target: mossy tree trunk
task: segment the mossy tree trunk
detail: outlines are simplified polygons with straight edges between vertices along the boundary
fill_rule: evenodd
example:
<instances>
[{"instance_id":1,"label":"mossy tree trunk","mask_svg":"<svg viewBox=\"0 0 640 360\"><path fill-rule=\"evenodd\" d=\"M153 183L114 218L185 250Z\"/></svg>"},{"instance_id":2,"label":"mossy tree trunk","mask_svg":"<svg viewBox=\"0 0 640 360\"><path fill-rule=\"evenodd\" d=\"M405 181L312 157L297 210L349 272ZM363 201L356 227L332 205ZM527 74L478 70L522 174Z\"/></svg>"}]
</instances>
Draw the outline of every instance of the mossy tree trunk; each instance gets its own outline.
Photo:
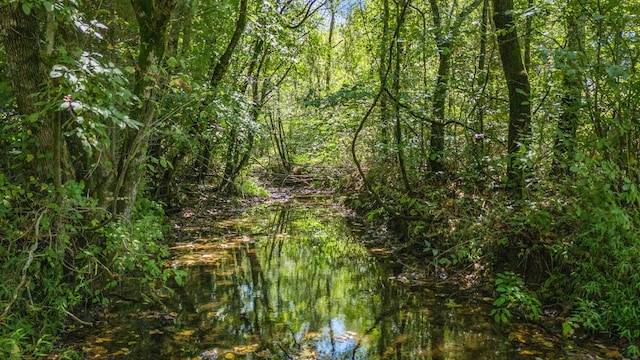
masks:
<instances>
[{"instance_id":1,"label":"mossy tree trunk","mask_svg":"<svg viewBox=\"0 0 640 360\"><path fill-rule=\"evenodd\" d=\"M507 185L510 190L524 192L525 180L530 172L525 152L528 151L531 135L531 111L529 78L523 62L522 53L513 16L513 0L493 0L494 13L493 17L497 35L499 51L509 96L509 114L507 146L508 150Z\"/></svg>"},{"instance_id":2,"label":"mossy tree trunk","mask_svg":"<svg viewBox=\"0 0 640 360\"><path fill-rule=\"evenodd\" d=\"M130 0L138 22L140 39L138 56L136 66L134 93L140 100L141 104L131 112L131 118L142 124L139 128L127 128L122 146L118 167L118 176L113 193L116 197L114 201L114 213L122 215L126 218L130 217L138 194L139 186L143 180L145 172L143 167L147 157L148 142L158 107L158 100L160 93L161 74L159 67L162 63L166 46L166 36L172 12L176 5L176 0Z\"/></svg>"}]
</instances>

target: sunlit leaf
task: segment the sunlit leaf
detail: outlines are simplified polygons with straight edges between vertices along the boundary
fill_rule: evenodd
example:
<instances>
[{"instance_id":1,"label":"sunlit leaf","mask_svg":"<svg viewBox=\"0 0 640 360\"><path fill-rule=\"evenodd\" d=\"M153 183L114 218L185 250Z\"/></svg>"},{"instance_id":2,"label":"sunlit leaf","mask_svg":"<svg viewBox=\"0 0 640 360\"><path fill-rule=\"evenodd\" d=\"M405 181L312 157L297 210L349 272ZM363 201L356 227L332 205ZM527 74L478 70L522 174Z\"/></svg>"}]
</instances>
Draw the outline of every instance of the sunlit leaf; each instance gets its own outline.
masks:
<instances>
[{"instance_id":1,"label":"sunlit leaf","mask_svg":"<svg viewBox=\"0 0 640 360\"><path fill-rule=\"evenodd\" d=\"M26 2L23 2L21 8L22 6L22 10L26 15L30 15L32 9L30 4Z\"/></svg>"}]
</instances>

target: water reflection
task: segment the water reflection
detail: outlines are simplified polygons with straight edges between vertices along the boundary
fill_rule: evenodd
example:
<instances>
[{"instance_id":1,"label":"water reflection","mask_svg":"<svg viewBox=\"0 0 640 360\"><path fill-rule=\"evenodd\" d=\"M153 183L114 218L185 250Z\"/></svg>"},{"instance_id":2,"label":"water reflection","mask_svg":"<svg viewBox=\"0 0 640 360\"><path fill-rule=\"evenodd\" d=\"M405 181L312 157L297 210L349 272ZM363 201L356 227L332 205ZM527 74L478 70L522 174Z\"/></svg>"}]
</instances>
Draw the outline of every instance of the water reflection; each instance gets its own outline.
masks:
<instances>
[{"instance_id":1,"label":"water reflection","mask_svg":"<svg viewBox=\"0 0 640 360\"><path fill-rule=\"evenodd\" d=\"M294 202L255 209L234 220L218 224L226 229L222 236L204 241L195 238L177 245L173 265L189 271L183 282L161 312L123 306L121 313L86 339L95 346L85 348L88 354L133 359L233 358L378 359L510 359L507 340L494 337L491 324L473 308L466 306L445 306L446 300L420 290L411 293L404 285L388 279L393 275L391 268L372 258L350 231L340 213L327 204ZM97 339L110 339L97 345Z\"/></svg>"}]
</instances>

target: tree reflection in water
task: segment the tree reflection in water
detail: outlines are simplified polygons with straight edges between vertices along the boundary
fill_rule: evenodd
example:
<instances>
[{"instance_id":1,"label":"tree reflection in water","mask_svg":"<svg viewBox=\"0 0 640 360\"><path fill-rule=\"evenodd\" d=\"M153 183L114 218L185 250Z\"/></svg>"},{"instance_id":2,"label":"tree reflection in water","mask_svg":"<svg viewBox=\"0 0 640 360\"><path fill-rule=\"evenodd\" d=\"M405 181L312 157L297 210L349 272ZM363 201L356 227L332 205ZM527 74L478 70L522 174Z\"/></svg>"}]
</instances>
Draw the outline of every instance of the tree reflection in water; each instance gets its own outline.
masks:
<instances>
[{"instance_id":1,"label":"tree reflection in water","mask_svg":"<svg viewBox=\"0 0 640 360\"><path fill-rule=\"evenodd\" d=\"M509 359L508 341L494 336L490 321L470 306L445 307L446 300L424 291L411 291L404 285L389 278L393 275L391 268L372 257L351 232L341 214L321 202L293 202L252 209L233 222L225 221L226 233L216 239L194 239L177 247L173 265L188 271L182 287L176 287L176 294L167 301L164 311L178 313L171 324L160 324L152 318L132 321L130 313L138 309L122 308L123 316L109 323L115 340L104 345L111 354L129 343L123 358L140 359L239 357L254 358L383 359ZM90 343L93 335L89 333L85 336Z\"/></svg>"}]
</instances>

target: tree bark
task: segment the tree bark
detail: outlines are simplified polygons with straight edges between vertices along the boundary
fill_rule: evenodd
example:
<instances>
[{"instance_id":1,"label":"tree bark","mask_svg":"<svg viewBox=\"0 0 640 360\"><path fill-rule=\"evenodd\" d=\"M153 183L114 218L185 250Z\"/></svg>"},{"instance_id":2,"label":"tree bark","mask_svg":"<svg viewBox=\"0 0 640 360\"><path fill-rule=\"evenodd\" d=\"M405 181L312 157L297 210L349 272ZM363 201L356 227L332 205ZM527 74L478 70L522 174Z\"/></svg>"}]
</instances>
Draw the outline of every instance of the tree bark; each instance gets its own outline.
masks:
<instances>
[{"instance_id":1,"label":"tree bark","mask_svg":"<svg viewBox=\"0 0 640 360\"><path fill-rule=\"evenodd\" d=\"M330 13L330 19L328 39L327 62L325 74L325 90L328 95L331 87L332 55L333 49L333 41L335 25L336 9L336 0L328 0L328 4Z\"/></svg>"},{"instance_id":2,"label":"tree bark","mask_svg":"<svg viewBox=\"0 0 640 360\"><path fill-rule=\"evenodd\" d=\"M563 81L563 88L565 92L561 99L562 105L562 113L557 125L557 132L554 147L554 156L552 166L552 173L559 175L563 174L566 175L570 174L569 167L569 162L573 159L574 149L574 141L577 127L578 117L581 107L582 90L584 86L582 82L583 78L581 70L581 59L584 50L585 30L585 19L581 12L579 4L574 3L570 7L566 18L567 26L566 48L564 53L565 67Z\"/></svg>"},{"instance_id":3,"label":"tree bark","mask_svg":"<svg viewBox=\"0 0 640 360\"><path fill-rule=\"evenodd\" d=\"M239 44L248 22L247 11L248 0L241 0L239 5L238 16L235 25L234 32L222 56L218 60L213 68L209 83L211 88L214 89L220 84L228 70L231 62L231 58L235 50ZM210 171L210 155L208 151L212 147L209 139L202 139L205 143L204 149L207 150L207 153L201 153L202 163L198 177L201 181ZM226 188L227 184L228 176L233 173L233 169L226 166L221 184L221 188ZM227 164L233 159L227 158ZM233 150L233 146L230 145L229 151ZM233 130L230 135L234 134ZM203 103L202 106L207 105Z\"/></svg>"},{"instance_id":4,"label":"tree bark","mask_svg":"<svg viewBox=\"0 0 640 360\"><path fill-rule=\"evenodd\" d=\"M33 11L28 15L16 4L7 4L0 7L0 26L4 50L6 54L7 68L16 102L18 114L26 117L42 110L37 104L40 99L34 95L42 91L48 76L47 71L40 55L41 34L38 21ZM53 154L54 150L53 123L45 118L38 116L34 121L24 120L24 125L36 140L30 142L29 152L35 156L31 174L44 181L52 173L53 167L52 160L48 157L40 157L36 155Z\"/></svg>"},{"instance_id":5,"label":"tree bark","mask_svg":"<svg viewBox=\"0 0 640 360\"><path fill-rule=\"evenodd\" d=\"M508 139L507 143L508 151L507 185L509 189L523 191L526 177L529 172L526 161L522 159L525 154L520 154L521 150L527 151L530 142L531 132L531 118L530 87L529 78L523 63L522 54L512 14L513 10L513 0L493 0L494 13L493 17L497 34L500 55L505 78L507 84L509 96L509 112Z\"/></svg>"},{"instance_id":6,"label":"tree bark","mask_svg":"<svg viewBox=\"0 0 640 360\"><path fill-rule=\"evenodd\" d=\"M248 0L241 0L240 3L239 11L235 29L231 39L225 51L214 68L210 81L210 85L215 88L225 75L230 65L231 57L237 46L246 27L248 19L247 18L247 8Z\"/></svg>"},{"instance_id":7,"label":"tree bark","mask_svg":"<svg viewBox=\"0 0 640 360\"><path fill-rule=\"evenodd\" d=\"M431 7L434 25L435 39L439 55L439 63L435 89L433 95L433 114L434 120L431 126L430 139L430 148L429 165L432 173L441 173L444 169L442 159L444 151L444 129L445 111L451 55L452 50L450 41L443 40L440 12L437 0L430 0L429 2Z\"/></svg>"},{"instance_id":8,"label":"tree bark","mask_svg":"<svg viewBox=\"0 0 640 360\"><path fill-rule=\"evenodd\" d=\"M394 40L396 43L395 64L393 78L393 85L394 95L396 99L394 108L395 124L394 131L397 159L403 185L406 192L410 192L411 188L408 177L404 160L404 144L402 132L400 109L400 98L401 84L400 80L401 74L401 63L403 48L402 38L401 36L404 20L404 11L400 10L406 6L401 2L398 3L397 19L398 23L398 35Z\"/></svg>"},{"instance_id":9,"label":"tree bark","mask_svg":"<svg viewBox=\"0 0 640 360\"><path fill-rule=\"evenodd\" d=\"M382 20L382 25L383 23L380 48L378 73L379 79L382 88L386 88L387 84L381 82L386 82L388 67L389 67L387 49L388 45L389 19L389 0L382 0L383 9ZM387 153L387 150L389 142L389 137L388 132L390 121L389 122L388 102L386 93L384 91L380 97L380 118L381 132L380 134L383 147L383 153Z\"/></svg>"},{"instance_id":10,"label":"tree bark","mask_svg":"<svg viewBox=\"0 0 640 360\"><path fill-rule=\"evenodd\" d=\"M156 114L157 106L156 100L160 72L154 69L162 63L166 46L166 34L172 12L176 5L176 0L131 0L139 27L140 42L135 74L134 93L140 99L142 104L131 112L131 117L142 124L139 129L129 128L126 131L118 169L118 178L115 186L114 213L123 215L126 219L130 217L136 200L139 186L144 176L144 171L142 167L147 157L146 150L153 120Z\"/></svg>"},{"instance_id":11,"label":"tree bark","mask_svg":"<svg viewBox=\"0 0 640 360\"><path fill-rule=\"evenodd\" d=\"M443 27L441 17L438 0L429 0L433 18L434 28L434 36L439 55L439 61L436 85L433 96L433 122L431 126L430 142L431 152L429 159L430 168L433 173L440 173L444 171L443 159L445 142L444 143L445 131L446 99L447 99L454 40L457 36L463 20L467 18L472 11L480 5L481 0L476 0L462 9L448 29Z\"/></svg>"}]
</instances>

